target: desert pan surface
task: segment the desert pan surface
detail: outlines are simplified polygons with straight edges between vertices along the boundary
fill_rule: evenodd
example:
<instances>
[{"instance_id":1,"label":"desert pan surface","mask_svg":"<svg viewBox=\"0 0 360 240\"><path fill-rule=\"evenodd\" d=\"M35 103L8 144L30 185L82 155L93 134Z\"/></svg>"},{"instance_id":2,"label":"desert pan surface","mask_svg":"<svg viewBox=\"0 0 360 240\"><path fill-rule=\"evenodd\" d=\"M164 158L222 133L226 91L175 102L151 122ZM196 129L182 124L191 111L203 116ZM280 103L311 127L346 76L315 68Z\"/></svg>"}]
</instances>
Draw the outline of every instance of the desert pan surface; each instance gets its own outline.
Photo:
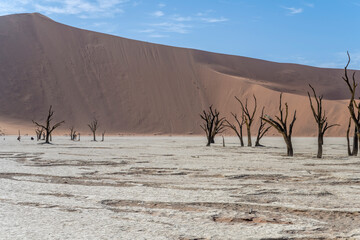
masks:
<instances>
[{"instance_id":1,"label":"desert pan surface","mask_svg":"<svg viewBox=\"0 0 360 240\"><path fill-rule=\"evenodd\" d=\"M7 136L1 140L0 159L0 225L1 239L284 239L360 239L360 183L359 157L347 157L346 138L325 138L323 159L316 159L316 138L293 138L295 157L287 157L285 145L282 138L265 137L261 142L267 147L239 147L238 138L225 137L226 147L222 146L222 138L216 138L216 144L205 148L206 137L167 137L163 136L149 137L106 137L104 142L92 142L90 137L85 137L79 142L56 136L52 145L43 145L24 137L19 143L14 136Z\"/></svg>"}]
</instances>

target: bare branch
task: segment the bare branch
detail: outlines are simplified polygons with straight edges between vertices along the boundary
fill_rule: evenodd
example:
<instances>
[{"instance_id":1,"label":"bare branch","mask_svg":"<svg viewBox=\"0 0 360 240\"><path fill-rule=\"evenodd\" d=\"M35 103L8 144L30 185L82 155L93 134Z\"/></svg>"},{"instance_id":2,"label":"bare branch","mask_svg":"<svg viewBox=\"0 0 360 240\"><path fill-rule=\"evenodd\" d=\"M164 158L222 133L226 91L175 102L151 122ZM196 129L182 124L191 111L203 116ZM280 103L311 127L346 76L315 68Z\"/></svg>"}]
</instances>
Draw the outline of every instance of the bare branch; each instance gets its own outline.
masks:
<instances>
[{"instance_id":1,"label":"bare branch","mask_svg":"<svg viewBox=\"0 0 360 240\"><path fill-rule=\"evenodd\" d=\"M288 104L286 102L285 104L285 118L284 115L282 104L282 93L280 94L279 109L279 116L275 116L276 120L267 115L264 116L266 117L262 117L263 120L268 123L272 126L280 133L281 133L287 146L287 155L289 156L293 156L293 151L291 139L292 132L294 124L296 120L296 110L294 113L293 118L291 122L289 127L289 131L287 131L288 108Z\"/></svg>"},{"instance_id":2,"label":"bare branch","mask_svg":"<svg viewBox=\"0 0 360 240\"><path fill-rule=\"evenodd\" d=\"M52 105L50 105L48 113L45 124L40 124L37 122L33 120L32 121L34 124L42 129L41 131L36 131L38 132L40 137L41 137L42 131L45 130L46 134L45 144L46 143L50 143L51 133L58 127L63 123L66 121L62 121L57 123L51 127L51 122L53 119L54 112L52 109ZM38 138L39 140L39 137Z\"/></svg>"}]
</instances>

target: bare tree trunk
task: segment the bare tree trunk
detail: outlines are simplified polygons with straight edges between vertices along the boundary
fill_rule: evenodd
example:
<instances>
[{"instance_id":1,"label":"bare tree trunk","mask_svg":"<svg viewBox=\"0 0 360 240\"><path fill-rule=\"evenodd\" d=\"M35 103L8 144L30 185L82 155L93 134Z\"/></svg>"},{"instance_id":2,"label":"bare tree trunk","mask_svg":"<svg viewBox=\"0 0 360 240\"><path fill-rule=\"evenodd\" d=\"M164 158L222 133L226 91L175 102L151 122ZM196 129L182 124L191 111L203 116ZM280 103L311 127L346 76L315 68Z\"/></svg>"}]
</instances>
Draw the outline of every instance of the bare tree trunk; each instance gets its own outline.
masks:
<instances>
[{"instance_id":1,"label":"bare tree trunk","mask_svg":"<svg viewBox=\"0 0 360 240\"><path fill-rule=\"evenodd\" d=\"M242 128L240 129L241 135L239 135L240 143L241 147L244 147L244 143L242 133Z\"/></svg>"},{"instance_id":2,"label":"bare tree trunk","mask_svg":"<svg viewBox=\"0 0 360 240\"><path fill-rule=\"evenodd\" d=\"M247 130L248 142L248 146L251 147L252 145L251 134L251 130L249 126L247 124Z\"/></svg>"},{"instance_id":3,"label":"bare tree trunk","mask_svg":"<svg viewBox=\"0 0 360 240\"><path fill-rule=\"evenodd\" d=\"M102 134L102 141L101 139L102 143L104 140L105 130Z\"/></svg>"},{"instance_id":4,"label":"bare tree trunk","mask_svg":"<svg viewBox=\"0 0 360 240\"><path fill-rule=\"evenodd\" d=\"M225 140L223 135L222 137L223 143L223 147L225 147Z\"/></svg>"},{"instance_id":5,"label":"bare tree trunk","mask_svg":"<svg viewBox=\"0 0 360 240\"><path fill-rule=\"evenodd\" d=\"M46 136L45 143L48 143L49 145L50 141L50 135L48 131L46 129Z\"/></svg>"},{"instance_id":6,"label":"bare tree trunk","mask_svg":"<svg viewBox=\"0 0 360 240\"><path fill-rule=\"evenodd\" d=\"M347 144L348 154L350 156L357 156L358 152L358 141L359 137L357 132L357 128L356 125L354 129L353 142L353 147L351 151L350 136L350 132L352 119L350 117L349 122L346 135L347 140Z\"/></svg>"},{"instance_id":7,"label":"bare tree trunk","mask_svg":"<svg viewBox=\"0 0 360 240\"><path fill-rule=\"evenodd\" d=\"M318 136L318 149L317 158L322 158L323 150L322 145L323 147L323 137L321 133L319 133Z\"/></svg>"},{"instance_id":8,"label":"bare tree trunk","mask_svg":"<svg viewBox=\"0 0 360 240\"><path fill-rule=\"evenodd\" d=\"M350 139L349 135L350 135L351 122L351 118L350 118L348 126L346 135L347 143L348 156L352 156L352 153L350 145Z\"/></svg>"},{"instance_id":9,"label":"bare tree trunk","mask_svg":"<svg viewBox=\"0 0 360 240\"><path fill-rule=\"evenodd\" d=\"M70 137L73 142L76 138L76 131L73 126L69 128L70 132Z\"/></svg>"},{"instance_id":10,"label":"bare tree trunk","mask_svg":"<svg viewBox=\"0 0 360 240\"><path fill-rule=\"evenodd\" d=\"M93 134L93 141L96 141L96 131L98 127L98 121L95 117L92 122L89 124L88 125L91 130Z\"/></svg>"},{"instance_id":11,"label":"bare tree trunk","mask_svg":"<svg viewBox=\"0 0 360 240\"><path fill-rule=\"evenodd\" d=\"M287 156L293 156L293 148L292 144L291 137L288 137L284 136L285 142L287 146Z\"/></svg>"},{"instance_id":12,"label":"bare tree trunk","mask_svg":"<svg viewBox=\"0 0 360 240\"><path fill-rule=\"evenodd\" d=\"M34 131L36 132L37 140L37 141L41 140L41 139L43 132L43 128L38 128Z\"/></svg>"},{"instance_id":13,"label":"bare tree trunk","mask_svg":"<svg viewBox=\"0 0 360 240\"><path fill-rule=\"evenodd\" d=\"M240 142L241 147L244 147L244 142L242 136L243 135L237 134L238 137Z\"/></svg>"},{"instance_id":14,"label":"bare tree trunk","mask_svg":"<svg viewBox=\"0 0 360 240\"><path fill-rule=\"evenodd\" d=\"M358 145L359 139L359 135L357 131L357 127L355 127L353 139L353 150L352 154L353 156L357 156L358 155L359 143Z\"/></svg>"}]
</instances>

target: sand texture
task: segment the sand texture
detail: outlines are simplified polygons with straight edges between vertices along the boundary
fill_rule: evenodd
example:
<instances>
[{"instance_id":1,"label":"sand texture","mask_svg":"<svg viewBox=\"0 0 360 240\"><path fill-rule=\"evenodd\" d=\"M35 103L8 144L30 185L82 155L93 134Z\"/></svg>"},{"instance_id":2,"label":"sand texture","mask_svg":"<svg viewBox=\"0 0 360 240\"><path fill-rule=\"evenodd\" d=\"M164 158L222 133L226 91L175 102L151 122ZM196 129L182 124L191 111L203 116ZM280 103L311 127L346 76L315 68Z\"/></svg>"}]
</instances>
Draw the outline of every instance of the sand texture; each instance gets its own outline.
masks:
<instances>
[{"instance_id":1,"label":"sand texture","mask_svg":"<svg viewBox=\"0 0 360 240\"><path fill-rule=\"evenodd\" d=\"M294 128L294 134L298 136L315 136L316 126L312 117L307 97L308 83L312 84L325 99L324 104L331 123L340 123L340 127L329 129L329 136L343 136L347 126L348 116L346 105L348 96L346 86L342 80L343 69L324 69L293 64L283 64L248 58L166 46L137 41L79 29L58 23L37 13L0 16L0 128L8 134L16 134L19 128L30 134L33 130L31 119L39 121L45 118L48 107L52 104L56 112L55 119L67 121L63 129L73 125L80 131L88 131L87 124L92 118L97 117L103 129L109 133L162 134L197 134L201 132L199 113L212 104L230 118L230 112L240 112L240 107L233 96L237 95L240 99L251 98L253 93L258 97L259 109L265 105L267 114L272 115L277 113L279 93L284 92L284 100L289 102L290 110L298 109L298 120Z\"/></svg>"},{"instance_id":2,"label":"sand texture","mask_svg":"<svg viewBox=\"0 0 360 240\"><path fill-rule=\"evenodd\" d=\"M360 183L359 157L347 157L344 138L325 138L324 159L315 159L316 148L311 145L317 141L313 138L294 138L295 154L293 158L284 156L285 148L281 138L267 138L262 142L268 147L254 148L239 148L237 138L226 138L227 147L223 148L220 144L205 148L205 139L197 137L119 137L107 138L105 142L91 142L89 137L79 142L72 142L66 138L56 137L54 145L41 145L24 138L19 144L14 137L2 140L0 154L0 239L183 239L360 239Z\"/></svg>"}]
</instances>

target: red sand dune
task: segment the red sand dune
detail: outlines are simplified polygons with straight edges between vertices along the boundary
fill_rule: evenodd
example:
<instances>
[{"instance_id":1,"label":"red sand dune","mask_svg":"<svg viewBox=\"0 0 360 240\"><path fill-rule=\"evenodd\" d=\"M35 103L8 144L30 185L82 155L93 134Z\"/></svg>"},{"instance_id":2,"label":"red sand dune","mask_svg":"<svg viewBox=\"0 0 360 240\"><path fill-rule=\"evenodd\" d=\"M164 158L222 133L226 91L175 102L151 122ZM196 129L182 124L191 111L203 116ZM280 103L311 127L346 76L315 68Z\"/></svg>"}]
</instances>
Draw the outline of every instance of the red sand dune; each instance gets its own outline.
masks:
<instances>
[{"instance_id":1,"label":"red sand dune","mask_svg":"<svg viewBox=\"0 0 360 240\"><path fill-rule=\"evenodd\" d=\"M16 133L19 128L33 134L31 120L43 120L50 104L55 108L55 120L66 120L63 131L72 125L82 131L88 132L87 124L94 117L99 118L100 131L105 130L109 133L162 134L201 134L199 112L212 104L230 119L230 112L240 112L240 107L233 96L237 95L241 100L256 94L259 106L266 106L266 114L273 115L277 113L280 92L284 92L284 100L288 101L291 112L297 108L298 118L294 128L294 136L316 136L316 126L310 110L306 92L310 82L324 97L330 123L340 123L341 126L329 130L329 136L344 136L349 115L346 108L348 93L342 78L343 69L325 69L293 64L283 64L248 58L173 47L154 44L78 29L55 22L39 13L4 16L0 17L0 127L7 133ZM257 122L252 129L256 135Z\"/></svg>"}]
</instances>

